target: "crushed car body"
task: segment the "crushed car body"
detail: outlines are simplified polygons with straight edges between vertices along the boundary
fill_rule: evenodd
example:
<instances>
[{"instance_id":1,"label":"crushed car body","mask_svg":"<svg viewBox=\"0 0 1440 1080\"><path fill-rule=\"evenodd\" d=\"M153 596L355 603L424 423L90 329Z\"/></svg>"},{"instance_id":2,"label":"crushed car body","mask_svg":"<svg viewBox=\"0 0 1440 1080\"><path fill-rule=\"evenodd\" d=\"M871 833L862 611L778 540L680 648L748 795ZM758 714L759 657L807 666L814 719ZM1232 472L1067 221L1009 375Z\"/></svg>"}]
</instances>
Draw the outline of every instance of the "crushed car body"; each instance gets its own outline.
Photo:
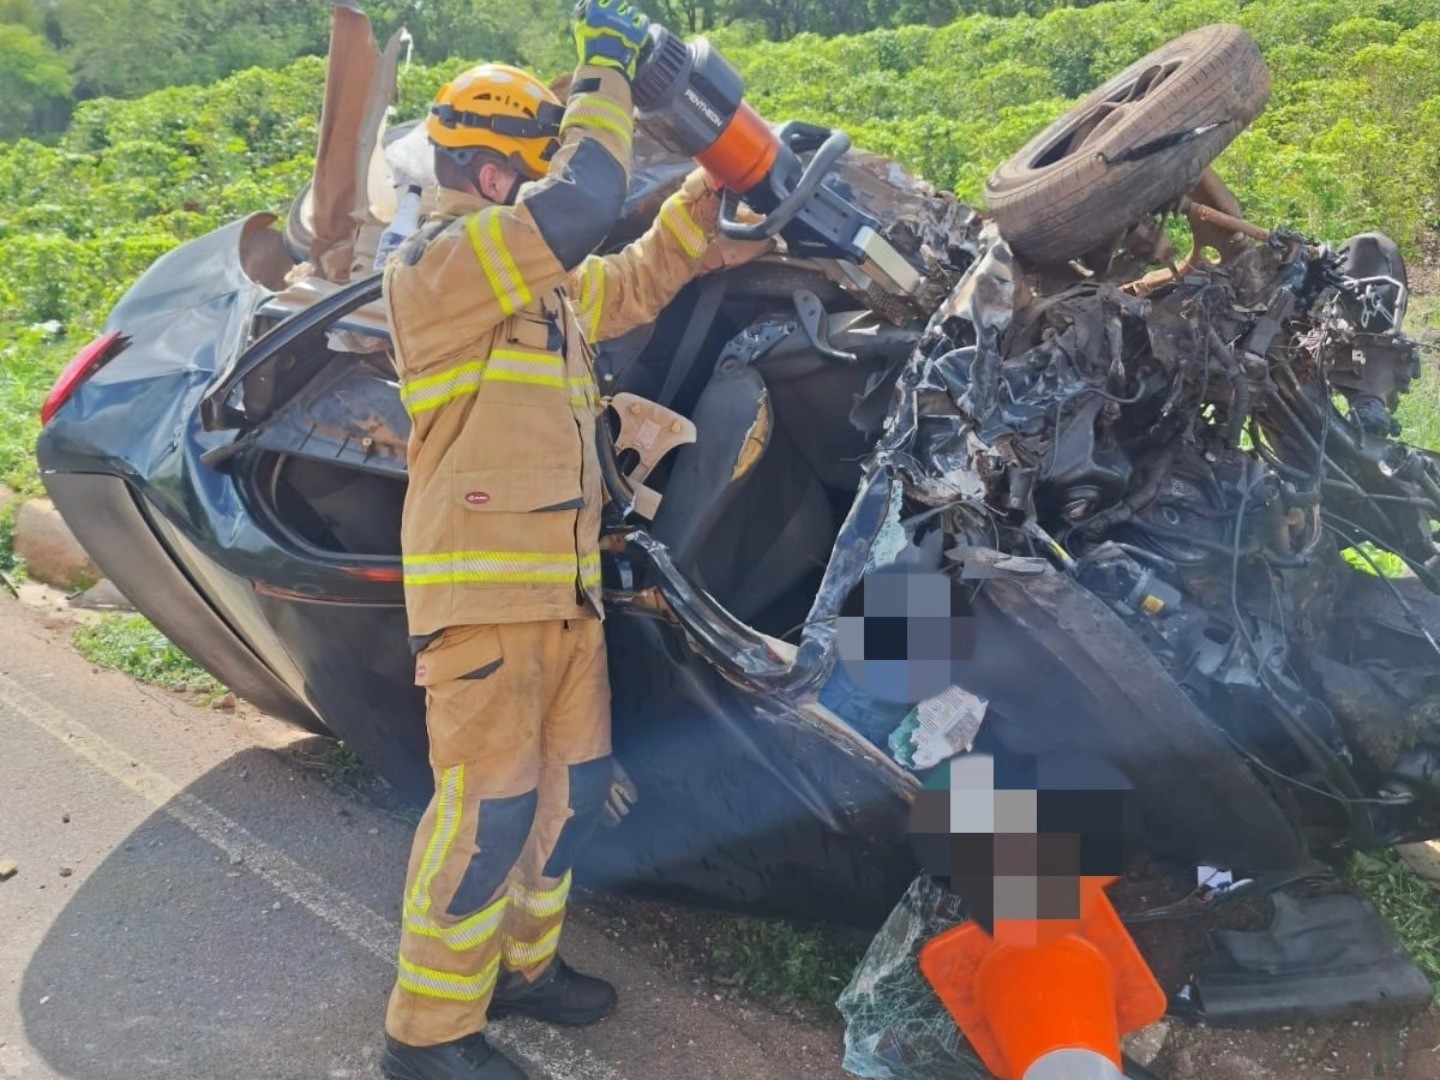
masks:
<instances>
[{"instance_id":1,"label":"crushed car body","mask_svg":"<svg viewBox=\"0 0 1440 1080\"><path fill-rule=\"evenodd\" d=\"M618 417L599 440L610 505L602 551L617 757L635 782L639 802L589 853L587 880L747 911L885 927L847 995L854 1071L920 1080L965 1048L918 1000L912 949L964 913L918 875L907 819L930 770L969 751L1004 759L1078 750L1107 760L1133 785L1142 847L1158 864L1235 868L1257 895L1326 876L1324 857L1440 834L1440 601L1430 519L1440 511L1440 463L1400 439L1394 408L1419 371L1417 347L1401 332L1408 290L1401 254L1379 233L1333 247L1249 223L1208 164L1264 105L1263 61L1240 30L1212 26L1164 47L1099 89L1007 165L990 220L882 158L852 150L835 167L833 188L873 218L919 284L898 294L839 258L785 252L687 286L654 325L604 345L595 368L603 397L646 403L694 436L637 472ZM431 780L400 586L399 525L409 421L399 397L372 258L385 215L371 182L408 133L369 109L351 117L366 153L298 200L282 235L260 214L162 257L112 311L106 358L47 422L37 450L49 493L98 564L154 623L236 692L277 715L342 738L405 794L423 794ZM1428 995L1422 976L1386 952L1387 981L1325 982L1342 959L1306 956L1290 934L1271 953L1293 958L1295 1000L1333 1009ZM626 215L608 245L641 233L689 164L642 136ZM1362 966L1385 951L1366 911L1295 899L1290 922L1355 941L1343 962ZM1212 1016L1263 1017L1266 971L1239 962L1196 983ZM866 584L912 578L950 625L941 647L906 631L907 611L869 608ZM368 85L388 86L397 50L375 50L366 25ZM1147 103L1168 94L1194 106L1178 128ZM1070 218L1037 222L1032 206L1047 191ZM1109 166L1079 179L1069 166L1098 147ZM1217 56L1227 76L1201 94L1195 81ZM1149 922L1194 913L1174 907L1125 914ZM894 1016L925 1043L907 1049L885 1018ZM1392 559L1409 571L1398 578L1371 571ZM942 676L911 679L922 658ZM896 986L897 1008L873 997Z\"/></svg>"}]
</instances>

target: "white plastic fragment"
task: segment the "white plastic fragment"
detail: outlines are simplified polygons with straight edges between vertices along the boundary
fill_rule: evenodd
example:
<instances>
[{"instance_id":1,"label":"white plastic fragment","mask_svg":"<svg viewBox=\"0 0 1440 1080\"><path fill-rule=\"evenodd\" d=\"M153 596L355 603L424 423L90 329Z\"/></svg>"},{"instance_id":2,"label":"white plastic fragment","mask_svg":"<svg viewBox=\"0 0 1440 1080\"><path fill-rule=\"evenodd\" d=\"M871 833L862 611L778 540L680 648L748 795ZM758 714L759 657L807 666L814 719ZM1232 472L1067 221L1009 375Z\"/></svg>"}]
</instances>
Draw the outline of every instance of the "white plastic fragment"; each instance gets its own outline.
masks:
<instances>
[{"instance_id":1,"label":"white plastic fragment","mask_svg":"<svg viewBox=\"0 0 1440 1080\"><path fill-rule=\"evenodd\" d=\"M919 705L916 710L918 723L911 736L914 766L921 769L930 768L958 753L970 750L982 723L988 706L988 701L955 684Z\"/></svg>"}]
</instances>

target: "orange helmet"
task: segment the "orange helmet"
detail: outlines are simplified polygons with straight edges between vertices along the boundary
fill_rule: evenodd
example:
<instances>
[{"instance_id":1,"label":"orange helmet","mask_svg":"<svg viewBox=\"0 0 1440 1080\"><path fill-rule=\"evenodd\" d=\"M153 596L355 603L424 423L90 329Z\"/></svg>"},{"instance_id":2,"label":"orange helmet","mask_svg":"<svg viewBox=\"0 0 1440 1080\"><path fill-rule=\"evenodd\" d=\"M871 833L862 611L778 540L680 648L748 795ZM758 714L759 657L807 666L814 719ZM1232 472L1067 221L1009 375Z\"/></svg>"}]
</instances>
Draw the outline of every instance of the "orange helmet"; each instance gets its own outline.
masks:
<instances>
[{"instance_id":1,"label":"orange helmet","mask_svg":"<svg viewBox=\"0 0 1440 1080\"><path fill-rule=\"evenodd\" d=\"M516 169L532 180L545 175L558 145L559 126L564 107L542 82L520 69L500 64L484 64L466 71L441 88L432 104L426 126L429 139L438 149L467 164L477 150L486 149L499 153Z\"/></svg>"}]
</instances>

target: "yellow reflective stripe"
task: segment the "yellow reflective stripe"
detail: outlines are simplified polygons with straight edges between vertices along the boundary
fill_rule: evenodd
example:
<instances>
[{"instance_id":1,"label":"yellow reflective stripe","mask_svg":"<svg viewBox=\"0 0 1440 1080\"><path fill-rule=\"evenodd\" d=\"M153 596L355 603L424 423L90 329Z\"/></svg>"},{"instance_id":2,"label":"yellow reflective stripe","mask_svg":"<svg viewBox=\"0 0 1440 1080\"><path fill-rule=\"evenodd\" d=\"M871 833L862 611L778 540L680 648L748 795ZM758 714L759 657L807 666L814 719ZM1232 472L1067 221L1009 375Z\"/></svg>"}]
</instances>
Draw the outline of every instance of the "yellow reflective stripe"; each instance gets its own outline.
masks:
<instances>
[{"instance_id":1,"label":"yellow reflective stripe","mask_svg":"<svg viewBox=\"0 0 1440 1080\"><path fill-rule=\"evenodd\" d=\"M574 580L577 572L573 563L568 566L558 563L554 569L531 567L519 569L502 564L477 562L473 564L459 564L446 570L405 572L404 585L416 586L467 583L515 584L566 584Z\"/></svg>"},{"instance_id":2,"label":"yellow reflective stripe","mask_svg":"<svg viewBox=\"0 0 1440 1080\"><path fill-rule=\"evenodd\" d=\"M496 956L476 975L462 975L420 966L409 961L402 956L399 961L398 983L401 987L420 996L466 1002L480 1001L492 992L498 977L500 957Z\"/></svg>"},{"instance_id":3,"label":"yellow reflective stripe","mask_svg":"<svg viewBox=\"0 0 1440 1080\"><path fill-rule=\"evenodd\" d=\"M465 363L434 376L402 384L402 402L412 415L424 411L436 408L460 397L476 393L484 377L486 361L473 361Z\"/></svg>"},{"instance_id":4,"label":"yellow reflective stripe","mask_svg":"<svg viewBox=\"0 0 1440 1080\"><path fill-rule=\"evenodd\" d=\"M532 890L513 882L510 888L510 898L516 908L536 917L544 918L555 914L564 909L571 891L572 873L567 871L559 884L548 890Z\"/></svg>"},{"instance_id":5,"label":"yellow reflective stripe","mask_svg":"<svg viewBox=\"0 0 1440 1080\"><path fill-rule=\"evenodd\" d=\"M405 907L404 918L406 929L418 935L437 939L454 951L467 951L492 938L499 927L509 906L509 899L506 895L483 910L452 926L443 926L407 903Z\"/></svg>"},{"instance_id":6,"label":"yellow reflective stripe","mask_svg":"<svg viewBox=\"0 0 1440 1080\"><path fill-rule=\"evenodd\" d=\"M515 968L528 968L539 964L547 960L557 952L559 938L564 924L555 927L534 942L521 942L509 937L505 939L503 946L503 956L508 967Z\"/></svg>"},{"instance_id":7,"label":"yellow reflective stripe","mask_svg":"<svg viewBox=\"0 0 1440 1080\"><path fill-rule=\"evenodd\" d=\"M605 297L607 272L604 263L598 258L592 257L587 261L580 285L579 301L580 315L584 320L588 338L593 342L598 333Z\"/></svg>"},{"instance_id":8,"label":"yellow reflective stripe","mask_svg":"<svg viewBox=\"0 0 1440 1080\"><path fill-rule=\"evenodd\" d=\"M562 134L568 127L577 125L589 128L596 128L611 132L622 144L627 152L633 149L633 134L630 129L622 126L607 118L593 115L583 117L573 121L567 116L561 127Z\"/></svg>"},{"instance_id":9,"label":"yellow reflective stripe","mask_svg":"<svg viewBox=\"0 0 1440 1080\"><path fill-rule=\"evenodd\" d=\"M563 357L554 354L517 349L496 349L487 360L469 361L435 374L404 382L402 386L402 401L411 415L436 408L460 397L476 393L483 381L516 382L559 388L565 388Z\"/></svg>"},{"instance_id":10,"label":"yellow reflective stripe","mask_svg":"<svg viewBox=\"0 0 1440 1080\"><path fill-rule=\"evenodd\" d=\"M511 884L510 897L516 908L536 917L544 918L555 914L565 908L572 885L572 873L567 871L558 884L549 890L533 890L517 883Z\"/></svg>"},{"instance_id":11,"label":"yellow reflective stripe","mask_svg":"<svg viewBox=\"0 0 1440 1080\"><path fill-rule=\"evenodd\" d=\"M491 214L489 233L494 246L498 251L513 282L521 305L527 305L533 302L533 297L523 279L513 256L503 238L501 216L499 211Z\"/></svg>"},{"instance_id":12,"label":"yellow reflective stripe","mask_svg":"<svg viewBox=\"0 0 1440 1080\"><path fill-rule=\"evenodd\" d=\"M482 269L504 312L512 316L523 306L530 304L533 298L503 237L501 215L498 209L477 212L466 219L465 229ZM483 235L480 219L481 214L488 216Z\"/></svg>"},{"instance_id":13,"label":"yellow reflective stripe","mask_svg":"<svg viewBox=\"0 0 1440 1080\"><path fill-rule=\"evenodd\" d=\"M572 556L518 552L496 552L479 551L409 557L404 558L404 584L415 586L466 583L519 584L565 584L573 581L578 573L583 584L597 583L601 578L599 553L594 553L577 560Z\"/></svg>"},{"instance_id":14,"label":"yellow reflective stripe","mask_svg":"<svg viewBox=\"0 0 1440 1080\"><path fill-rule=\"evenodd\" d=\"M516 309L496 269L492 264L485 244L481 237L479 226L479 213L468 216L465 222L465 231L470 240L472 247L490 286L502 308L508 314L514 314Z\"/></svg>"},{"instance_id":15,"label":"yellow reflective stripe","mask_svg":"<svg viewBox=\"0 0 1440 1080\"><path fill-rule=\"evenodd\" d=\"M431 375L403 382L403 394L409 395L437 387L446 386L459 376L467 373L484 371L486 360L475 360L466 362Z\"/></svg>"},{"instance_id":16,"label":"yellow reflective stripe","mask_svg":"<svg viewBox=\"0 0 1440 1080\"><path fill-rule=\"evenodd\" d=\"M564 371L564 358L557 354L535 350L500 348L494 350L489 357L490 361L507 361L520 366L526 366L537 369Z\"/></svg>"},{"instance_id":17,"label":"yellow reflective stripe","mask_svg":"<svg viewBox=\"0 0 1440 1080\"><path fill-rule=\"evenodd\" d=\"M572 114L590 110L595 110L608 115L620 123L633 129L634 123L634 117L633 110L628 110L616 103L602 97L586 95L577 100L571 109L567 111L566 120Z\"/></svg>"},{"instance_id":18,"label":"yellow reflective stripe","mask_svg":"<svg viewBox=\"0 0 1440 1080\"><path fill-rule=\"evenodd\" d=\"M598 394L598 388L590 376L572 376L566 382L571 393L570 402L571 406L592 406L595 398Z\"/></svg>"},{"instance_id":19,"label":"yellow reflective stripe","mask_svg":"<svg viewBox=\"0 0 1440 1080\"><path fill-rule=\"evenodd\" d=\"M457 765L442 771L436 794L436 824L429 841L409 901L410 905L423 914L428 913L431 904L430 889L448 854L458 828L464 789L464 765Z\"/></svg>"},{"instance_id":20,"label":"yellow reflective stripe","mask_svg":"<svg viewBox=\"0 0 1440 1080\"><path fill-rule=\"evenodd\" d=\"M676 196L673 196L662 205L659 215L661 222L674 237L688 256L693 259L698 258L703 254L708 244L705 234L695 222Z\"/></svg>"},{"instance_id":21,"label":"yellow reflective stripe","mask_svg":"<svg viewBox=\"0 0 1440 1080\"><path fill-rule=\"evenodd\" d=\"M550 562L561 560L575 561L573 553L567 552L557 552L549 553L513 551L485 551L481 550L437 553L420 553L402 556L402 564L407 566L436 563L441 564L459 563L494 557L500 557L517 562ZM600 555L596 552L585 555L581 560L582 564L593 562L598 563Z\"/></svg>"},{"instance_id":22,"label":"yellow reflective stripe","mask_svg":"<svg viewBox=\"0 0 1440 1080\"><path fill-rule=\"evenodd\" d=\"M580 102L571 106L566 112L559 127L562 133L575 125L591 127L610 132L618 138L627 150L632 149L634 123L632 115L613 103L600 98L587 97Z\"/></svg>"},{"instance_id":23,"label":"yellow reflective stripe","mask_svg":"<svg viewBox=\"0 0 1440 1080\"><path fill-rule=\"evenodd\" d=\"M563 357L551 354L530 353L497 349L492 353L483 381L514 382L561 388L566 386Z\"/></svg>"}]
</instances>

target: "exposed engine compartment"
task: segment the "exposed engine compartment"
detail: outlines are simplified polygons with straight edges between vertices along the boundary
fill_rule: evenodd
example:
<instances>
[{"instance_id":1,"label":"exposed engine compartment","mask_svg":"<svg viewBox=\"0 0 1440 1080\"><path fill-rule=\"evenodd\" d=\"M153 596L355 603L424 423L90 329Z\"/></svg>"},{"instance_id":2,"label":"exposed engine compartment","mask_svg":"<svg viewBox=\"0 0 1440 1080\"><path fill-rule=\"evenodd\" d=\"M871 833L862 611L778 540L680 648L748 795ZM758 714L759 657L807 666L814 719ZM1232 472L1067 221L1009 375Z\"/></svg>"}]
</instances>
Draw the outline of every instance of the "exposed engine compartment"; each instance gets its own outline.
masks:
<instances>
[{"instance_id":1,"label":"exposed engine compartment","mask_svg":"<svg viewBox=\"0 0 1440 1080\"><path fill-rule=\"evenodd\" d=\"M1222 262L1198 259L1135 281L1108 272L1046 276L1019 266L1005 240L987 230L976 262L933 316L905 372L879 455L903 474L909 499L944 515L953 559L969 577L985 551L1048 559L1122 616L1242 753L1292 799L1317 803L1322 817L1339 814L1359 840L1388 839L1385 806L1430 802L1440 734L1436 552L1428 521L1440 508L1440 470L1433 455L1400 442L1392 410L1419 372L1419 348L1400 331L1407 295L1403 263L1392 242L1377 233L1355 238L1339 251L1284 232L1257 243L1230 244Z\"/></svg>"}]
</instances>

